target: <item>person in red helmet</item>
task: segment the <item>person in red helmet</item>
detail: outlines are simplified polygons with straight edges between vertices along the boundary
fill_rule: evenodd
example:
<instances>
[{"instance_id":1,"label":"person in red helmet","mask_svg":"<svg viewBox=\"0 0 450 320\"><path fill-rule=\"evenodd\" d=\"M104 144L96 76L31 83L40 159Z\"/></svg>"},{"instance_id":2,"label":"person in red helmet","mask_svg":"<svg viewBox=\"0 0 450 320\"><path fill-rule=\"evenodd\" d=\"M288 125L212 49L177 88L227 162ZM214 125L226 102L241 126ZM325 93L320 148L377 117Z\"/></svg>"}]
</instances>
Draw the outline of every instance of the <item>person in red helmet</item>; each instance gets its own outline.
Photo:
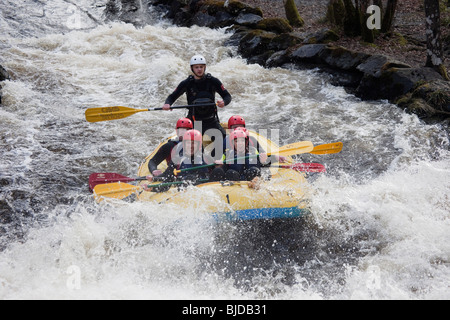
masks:
<instances>
[{"instance_id":1,"label":"person in red helmet","mask_svg":"<svg viewBox=\"0 0 450 320\"><path fill-rule=\"evenodd\" d=\"M221 168L203 167L205 165L213 164L214 160L212 157L205 154L203 148L202 143L203 141L201 133L197 130L188 130L183 137L183 156L180 160L180 163L177 167L178 170L189 169L197 167L200 168L182 172L176 177L180 180L188 181L194 184L201 179L208 179L211 181L219 181L223 179L224 173Z\"/></svg>"},{"instance_id":2,"label":"person in red helmet","mask_svg":"<svg viewBox=\"0 0 450 320\"><path fill-rule=\"evenodd\" d=\"M166 142L150 160L148 163L148 167L150 172L153 176L158 176L162 174L162 171L157 168L160 163L165 160L168 164L172 157L172 151L176 150L176 148L182 140L184 135L187 130L193 129L193 124L191 120L187 118L180 118L176 124L176 131L177 137ZM178 146L178 152L181 152L181 148Z\"/></svg>"},{"instance_id":3,"label":"person in red helmet","mask_svg":"<svg viewBox=\"0 0 450 320\"><path fill-rule=\"evenodd\" d=\"M225 172L225 179L233 181L241 181L243 180L252 181L256 178L261 176L261 166L267 159L267 154L264 153L260 154L256 148L250 145L249 140L249 136L246 129L242 127L238 127L231 132L229 138L230 142L229 143L232 147L226 151L221 160L215 162L217 163L215 164L222 165Z\"/></svg>"},{"instance_id":4,"label":"person in red helmet","mask_svg":"<svg viewBox=\"0 0 450 320\"><path fill-rule=\"evenodd\" d=\"M228 121L228 129L232 130L238 127L244 127L245 129L246 123L245 125L245 120L242 116L238 115L234 115L230 117Z\"/></svg>"},{"instance_id":5,"label":"person in red helmet","mask_svg":"<svg viewBox=\"0 0 450 320\"><path fill-rule=\"evenodd\" d=\"M231 133L233 129L240 128L245 128L249 140L249 144L257 149L259 153L263 154L266 152L265 151L261 146L256 138L250 135L249 131L246 129L246 125L245 120L242 116L238 115L234 115L229 118L228 123L228 130L229 128ZM232 145L230 145L229 135L224 140L223 148L225 148L223 150L231 149ZM274 161L278 161L278 162L282 163L286 162L286 157L273 155L272 157L274 157ZM271 163L270 162L266 164L263 165L267 165Z\"/></svg>"},{"instance_id":6,"label":"person in red helmet","mask_svg":"<svg viewBox=\"0 0 450 320\"><path fill-rule=\"evenodd\" d=\"M210 171L210 167L202 167L205 165L214 163L214 159L204 154L202 144L202 135L198 130L192 129L184 133L182 141L182 152L179 157L173 157L169 163L168 161L168 167L162 174L156 177L146 177L150 181L161 181L166 182L177 181L184 181L188 184L197 184L199 180L209 179L211 181L217 181L223 179L223 170ZM153 188L153 191L162 192L168 190L170 186L159 188ZM183 171L175 176L174 170L179 170L188 169L188 168L193 170ZM200 167L197 169L191 169L196 167ZM145 190L149 191L144 187Z\"/></svg>"}]
</instances>

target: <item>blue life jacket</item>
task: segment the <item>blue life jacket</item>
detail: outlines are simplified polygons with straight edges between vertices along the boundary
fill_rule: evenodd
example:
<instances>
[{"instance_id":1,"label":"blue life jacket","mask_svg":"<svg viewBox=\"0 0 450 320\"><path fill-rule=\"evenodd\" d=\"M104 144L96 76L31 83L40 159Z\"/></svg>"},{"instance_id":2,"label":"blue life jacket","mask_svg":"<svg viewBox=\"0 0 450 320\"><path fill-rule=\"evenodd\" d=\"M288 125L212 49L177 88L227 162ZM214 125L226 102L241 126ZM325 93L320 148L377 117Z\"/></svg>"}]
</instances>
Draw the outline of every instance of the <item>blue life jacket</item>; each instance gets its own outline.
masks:
<instances>
[{"instance_id":1,"label":"blue life jacket","mask_svg":"<svg viewBox=\"0 0 450 320\"><path fill-rule=\"evenodd\" d=\"M188 157L186 156L181 158L181 162L179 166L178 165L178 170L193 168L205 165L207 164L204 159L203 157L203 153L199 153L192 157ZM201 176L202 177L206 177L209 171L209 167L203 167L205 168L200 168L196 170L192 170L181 172L178 176L182 178L183 177L189 175L196 174Z\"/></svg>"}]
</instances>

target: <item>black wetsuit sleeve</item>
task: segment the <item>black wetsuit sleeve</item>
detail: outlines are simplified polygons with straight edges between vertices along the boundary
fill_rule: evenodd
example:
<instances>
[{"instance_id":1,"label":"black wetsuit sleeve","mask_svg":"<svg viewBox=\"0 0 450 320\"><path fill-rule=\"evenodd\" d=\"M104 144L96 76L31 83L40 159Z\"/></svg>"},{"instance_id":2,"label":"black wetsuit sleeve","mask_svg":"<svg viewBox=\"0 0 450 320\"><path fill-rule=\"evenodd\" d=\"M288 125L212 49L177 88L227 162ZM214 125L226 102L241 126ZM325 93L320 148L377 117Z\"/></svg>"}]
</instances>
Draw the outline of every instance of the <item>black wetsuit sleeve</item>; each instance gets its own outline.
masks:
<instances>
[{"instance_id":1,"label":"black wetsuit sleeve","mask_svg":"<svg viewBox=\"0 0 450 320\"><path fill-rule=\"evenodd\" d=\"M165 105L166 104L172 105L182 94L184 94L187 90L189 79L186 79L180 83L173 93L169 95L165 101Z\"/></svg>"},{"instance_id":2,"label":"black wetsuit sleeve","mask_svg":"<svg viewBox=\"0 0 450 320\"><path fill-rule=\"evenodd\" d=\"M212 82L216 92L221 96L223 100L225 105L227 105L231 102L232 98L230 94L227 89L226 90L223 84L222 84L220 80L214 77L212 77L211 80Z\"/></svg>"},{"instance_id":3,"label":"black wetsuit sleeve","mask_svg":"<svg viewBox=\"0 0 450 320\"><path fill-rule=\"evenodd\" d=\"M157 170L158 165L169 157L171 153L171 151L174 145L170 140L169 142L165 143L158 151L150 160L148 164L148 167L151 174L154 170Z\"/></svg>"},{"instance_id":4,"label":"black wetsuit sleeve","mask_svg":"<svg viewBox=\"0 0 450 320\"><path fill-rule=\"evenodd\" d=\"M154 177L153 176L153 181L156 182L171 182L176 180L176 176L174 175L174 171L176 168L176 166L171 160L167 168L160 176Z\"/></svg>"}]
</instances>

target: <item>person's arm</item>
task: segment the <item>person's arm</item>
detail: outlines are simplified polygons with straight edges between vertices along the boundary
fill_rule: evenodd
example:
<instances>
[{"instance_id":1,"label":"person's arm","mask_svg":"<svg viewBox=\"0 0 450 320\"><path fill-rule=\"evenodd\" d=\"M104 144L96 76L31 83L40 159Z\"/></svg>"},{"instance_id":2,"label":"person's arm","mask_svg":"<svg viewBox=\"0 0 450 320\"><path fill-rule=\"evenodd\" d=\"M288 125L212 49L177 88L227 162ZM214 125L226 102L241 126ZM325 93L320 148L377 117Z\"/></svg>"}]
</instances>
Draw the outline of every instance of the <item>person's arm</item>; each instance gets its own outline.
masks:
<instances>
[{"instance_id":1,"label":"person's arm","mask_svg":"<svg viewBox=\"0 0 450 320\"><path fill-rule=\"evenodd\" d=\"M170 106L183 94L186 92L187 84L189 80L187 80L189 79L182 81L175 90L175 91L166 98L165 103L163 107L164 110L170 110Z\"/></svg>"},{"instance_id":2,"label":"person's arm","mask_svg":"<svg viewBox=\"0 0 450 320\"><path fill-rule=\"evenodd\" d=\"M152 157L148 163L148 167L151 174L155 176L154 171L159 171L157 167L158 167L159 164L170 156L173 145L170 141L161 146L161 147L156 154Z\"/></svg>"},{"instance_id":3,"label":"person's arm","mask_svg":"<svg viewBox=\"0 0 450 320\"><path fill-rule=\"evenodd\" d=\"M217 101L217 105L222 108L227 105L231 102L232 98L230 94L227 89L226 89L219 79L212 77L212 79L214 86L216 92L222 97L223 101Z\"/></svg>"}]
</instances>

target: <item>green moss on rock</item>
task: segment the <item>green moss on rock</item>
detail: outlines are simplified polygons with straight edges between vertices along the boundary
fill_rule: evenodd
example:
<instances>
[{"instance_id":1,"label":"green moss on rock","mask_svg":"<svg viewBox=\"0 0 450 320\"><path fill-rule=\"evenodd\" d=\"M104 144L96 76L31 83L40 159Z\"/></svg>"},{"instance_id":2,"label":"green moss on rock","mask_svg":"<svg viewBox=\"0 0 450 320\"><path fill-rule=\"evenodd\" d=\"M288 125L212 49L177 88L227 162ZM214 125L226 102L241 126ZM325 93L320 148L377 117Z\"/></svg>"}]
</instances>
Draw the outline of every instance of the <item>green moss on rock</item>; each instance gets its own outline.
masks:
<instances>
[{"instance_id":1,"label":"green moss on rock","mask_svg":"<svg viewBox=\"0 0 450 320\"><path fill-rule=\"evenodd\" d=\"M264 19L263 19L259 22L258 23L256 27L263 30L278 33L288 33L293 31L293 29L289 23L287 19L281 18L266 18Z\"/></svg>"},{"instance_id":2,"label":"green moss on rock","mask_svg":"<svg viewBox=\"0 0 450 320\"><path fill-rule=\"evenodd\" d=\"M298 10L294 0L287 0L285 3L285 10L287 19L289 22L291 26L298 27L302 27L305 23L303 19L301 17Z\"/></svg>"}]
</instances>

